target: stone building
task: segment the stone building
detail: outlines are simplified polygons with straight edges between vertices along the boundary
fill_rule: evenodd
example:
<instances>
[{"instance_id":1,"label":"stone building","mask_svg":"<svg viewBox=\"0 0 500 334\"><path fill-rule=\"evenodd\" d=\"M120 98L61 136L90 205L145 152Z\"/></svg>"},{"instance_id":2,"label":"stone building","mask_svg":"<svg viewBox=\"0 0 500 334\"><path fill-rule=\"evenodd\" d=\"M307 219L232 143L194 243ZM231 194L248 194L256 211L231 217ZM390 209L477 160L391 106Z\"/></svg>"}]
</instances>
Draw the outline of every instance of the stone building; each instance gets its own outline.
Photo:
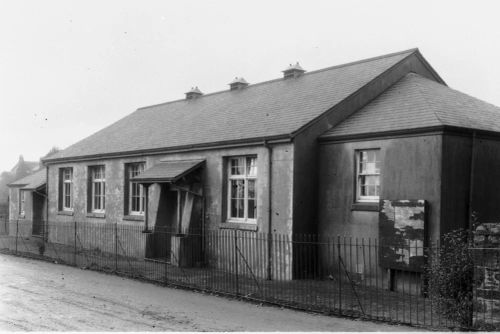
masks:
<instances>
[{"instance_id":1,"label":"stone building","mask_svg":"<svg viewBox=\"0 0 500 334\"><path fill-rule=\"evenodd\" d=\"M86 226L109 224L138 227L153 235L145 240L155 247L137 243L136 256L155 257L165 247L169 253L191 234L196 235L215 230L237 230L247 235L280 234L291 240L302 234L345 235L368 238L380 238L379 221L380 200L422 200L426 202L425 243L451 229L467 226L470 211L477 211L481 220L499 219L500 206L495 205L500 159L500 109L449 88L416 48L405 51L308 72L297 64L285 69L281 78L251 85L242 78L235 78L226 91L204 94L196 87L187 92L184 99L141 108L113 124L44 160L47 171L47 200L46 221L67 225L75 221ZM289 279L296 270L299 248L286 248L275 267ZM183 232L167 240L156 236L162 231ZM63 240L65 235L49 229L48 240ZM263 276L265 270L256 267L256 272Z\"/></svg>"}]
</instances>

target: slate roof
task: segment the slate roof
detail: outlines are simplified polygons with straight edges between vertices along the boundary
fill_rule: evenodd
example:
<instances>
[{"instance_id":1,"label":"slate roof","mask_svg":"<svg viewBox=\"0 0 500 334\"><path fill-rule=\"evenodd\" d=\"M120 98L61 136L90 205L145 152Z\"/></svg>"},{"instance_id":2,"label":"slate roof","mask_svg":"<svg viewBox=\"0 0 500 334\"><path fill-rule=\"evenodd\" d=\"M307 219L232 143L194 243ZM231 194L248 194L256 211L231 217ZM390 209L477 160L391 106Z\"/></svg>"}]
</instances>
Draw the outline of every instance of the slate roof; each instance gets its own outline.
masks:
<instances>
[{"instance_id":1,"label":"slate roof","mask_svg":"<svg viewBox=\"0 0 500 334\"><path fill-rule=\"evenodd\" d=\"M292 79L278 79L251 85L244 89L207 94L199 98L191 100L180 100L142 108L111 125L44 160L46 161L69 158L102 155L158 149L179 148L201 145L269 138L290 135L337 104L385 71L418 50L410 50L309 72Z\"/></svg>"},{"instance_id":2,"label":"slate roof","mask_svg":"<svg viewBox=\"0 0 500 334\"><path fill-rule=\"evenodd\" d=\"M28 190L34 190L46 184L46 170L47 169L43 168L31 174L13 182L8 185L10 187L20 187L21 189Z\"/></svg>"},{"instance_id":3,"label":"slate roof","mask_svg":"<svg viewBox=\"0 0 500 334\"><path fill-rule=\"evenodd\" d=\"M38 161L23 161L23 162L27 169L31 170L29 171L34 171L38 169L40 166L40 162ZM16 173L19 167L20 163L19 160L14 167L9 171L12 173Z\"/></svg>"},{"instance_id":4,"label":"slate roof","mask_svg":"<svg viewBox=\"0 0 500 334\"><path fill-rule=\"evenodd\" d=\"M449 126L472 129L500 132L500 108L413 73L409 73L373 101L321 136L321 139L325 138L366 134L391 131L406 130L437 126Z\"/></svg>"},{"instance_id":5,"label":"slate roof","mask_svg":"<svg viewBox=\"0 0 500 334\"><path fill-rule=\"evenodd\" d=\"M145 182L174 182L185 175L197 168L203 164L205 160L179 160L177 161L161 161L150 168L144 171L137 176L131 179L132 181Z\"/></svg>"}]
</instances>

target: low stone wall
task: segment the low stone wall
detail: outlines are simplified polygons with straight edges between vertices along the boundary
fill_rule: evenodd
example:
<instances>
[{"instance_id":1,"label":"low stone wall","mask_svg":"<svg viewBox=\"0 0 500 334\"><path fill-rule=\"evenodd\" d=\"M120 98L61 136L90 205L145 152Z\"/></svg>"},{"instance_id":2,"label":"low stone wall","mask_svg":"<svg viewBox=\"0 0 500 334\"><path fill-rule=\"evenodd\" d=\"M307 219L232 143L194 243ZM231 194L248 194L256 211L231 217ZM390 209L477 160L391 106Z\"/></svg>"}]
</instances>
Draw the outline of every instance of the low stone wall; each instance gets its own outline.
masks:
<instances>
[{"instance_id":1,"label":"low stone wall","mask_svg":"<svg viewBox=\"0 0 500 334\"><path fill-rule=\"evenodd\" d=\"M474 273L476 285L474 289L474 300L478 302L474 306L474 323L479 324L483 323L494 324L497 329L500 324L500 223L485 223L478 226L474 232L474 247L475 273Z\"/></svg>"}]
</instances>

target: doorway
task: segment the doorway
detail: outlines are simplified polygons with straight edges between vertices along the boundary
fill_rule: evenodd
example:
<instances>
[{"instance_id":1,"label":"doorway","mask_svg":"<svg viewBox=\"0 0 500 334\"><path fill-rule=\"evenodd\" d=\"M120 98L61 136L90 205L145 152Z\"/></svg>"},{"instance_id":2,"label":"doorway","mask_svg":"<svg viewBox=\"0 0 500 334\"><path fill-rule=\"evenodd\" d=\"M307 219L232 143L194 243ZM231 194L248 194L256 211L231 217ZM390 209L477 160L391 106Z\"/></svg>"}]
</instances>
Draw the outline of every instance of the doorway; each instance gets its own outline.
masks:
<instances>
[{"instance_id":1,"label":"doorway","mask_svg":"<svg viewBox=\"0 0 500 334\"><path fill-rule=\"evenodd\" d=\"M45 194L33 191L32 192L33 217L32 222L32 236L44 236L44 220L46 205L46 198Z\"/></svg>"}]
</instances>

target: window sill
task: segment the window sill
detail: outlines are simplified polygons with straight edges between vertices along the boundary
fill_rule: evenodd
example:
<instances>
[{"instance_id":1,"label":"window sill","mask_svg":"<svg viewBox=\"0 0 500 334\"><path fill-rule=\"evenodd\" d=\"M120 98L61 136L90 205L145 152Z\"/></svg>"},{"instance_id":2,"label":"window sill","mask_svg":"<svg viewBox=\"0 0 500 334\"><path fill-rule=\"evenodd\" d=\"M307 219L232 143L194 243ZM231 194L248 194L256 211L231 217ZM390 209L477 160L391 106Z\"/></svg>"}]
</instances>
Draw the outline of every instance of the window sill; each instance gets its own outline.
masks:
<instances>
[{"instance_id":1,"label":"window sill","mask_svg":"<svg viewBox=\"0 0 500 334\"><path fill-rule=\"evenodd\" d=\"M123 220L134 221L144 221L144 216L142 215L124 215L123 218Z\"/></svg>"},{"instance_id":2,"label":"window sill","mask_svg":"<svg viewBox=\"0 0 500 334\"><path fill-rule=\"evenodd\" d=\"M74 211L58 211L58 213L56 214L61 215L72 216L74 215Z\"/></svg>"},{"instance_id":3,"label":"window sill","mask_svg":"<svg viewBox=\"0 0 500 334\"><path fill-rule=\"evenodd\" d=\"M241 223L233 222L227 221L229 222L220 223L219 226L220 229L230 229L241 230L254 231L258 231L258 227L256 223Z\"/></svg>"},{"instance_id":4,"label":"window sill","mask_svg":"<svg viewBox=\"0 0 500 334\"><path fill-rule=\"evenodd\" d=\"M100 213L90 212L92 213L87 213L86 217L97 218L105 218L105 213Z\"/></svg>"},{"instance_id":5,"label":"window sill","mask_svg":"<svg viewBox=\"0 0 500 334\"><path fill-rule=\"evenodd\" d=\"M353 203L351 207L351 211L367 211L378 212L379 210L379 203L377 202L356 202L358 203Z\"/></svg>"}]
</instances>

